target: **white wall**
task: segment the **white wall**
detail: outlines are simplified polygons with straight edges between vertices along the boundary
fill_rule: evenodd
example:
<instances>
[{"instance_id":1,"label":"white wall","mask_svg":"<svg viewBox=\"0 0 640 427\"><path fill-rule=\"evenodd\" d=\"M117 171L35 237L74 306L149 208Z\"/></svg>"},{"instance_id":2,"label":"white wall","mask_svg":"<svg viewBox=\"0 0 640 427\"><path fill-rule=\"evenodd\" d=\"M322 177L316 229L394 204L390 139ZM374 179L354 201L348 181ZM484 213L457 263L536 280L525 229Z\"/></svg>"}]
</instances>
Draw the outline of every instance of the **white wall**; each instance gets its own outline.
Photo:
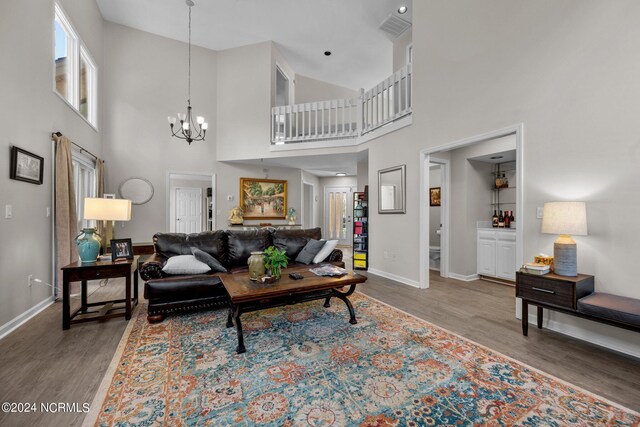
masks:
<instances>
[{"instance_id":1,"label":"white wall","mask_svg":"<svg viewBox=\"0 0 640 427\"><path fill-rule=\"evenodd\" d=\"M407 62L407 49L409 45L413 42L412 37L412 28L410 28L398 38L394 41L393 46L393 73L408 63Z\"/></svg>"},{"instance_id":2,"label":"white wall","mask_svg":"<svg viewBox=\"0 0 640 427\"><path fill-rule=\"evenodd\" d=\"M377 182L376 170L407 162L407 190L409 195L406 215L377 215L377 201L372 197L371 230L395 230L393 241L378 233L371 234L372 267L416 282L420 276L417 257L400 257L395 261L383 260L382 249L418 254L418 232L419 151L520 123L524 124L524 216L516 220L524 233L524 257L529 260L538 252L551 252L555 236L540 234L540 221L535 218L535 208L550 200L585 200L588 208L589 236L578 237L578 264L581 272L596 275L596 290L640 299L634 266L640 249L639 197L636 184L640 181L640 124L637 105L640 94L640 30L636 17L640 15L640 3L630 0L612 2L568 0L559 1L489 0L478 2L460 0L445 2L415 2L413 14L414 76L413 84L414 114L413 125L370 143L370 183ZM587 338L640 356L637 334L551 312L550 319L562 322L558 328L573 328Z\"/></svg>"},{"instance_id":3,"label":"white wall","mask_svg":"<svg viewBox=\"0 0 640 427\"><path fill-rule=\"evenodd\" d=\"M369 186L369 178L368 174L369 172L369 168L368 151L365 150L364 152L360 153L358 158L357 165L357 191L362 192L365 190L365 186ZM369 189L369 193L372 191ZM368 197L371 198L370 194Z\"/></svg>"},{"instance_id":4,"label":"white wall","mask_svg":"<svg viewBox=\"0 0 640 427\"><path fill-rule=\"evenodd\" d=\"M323 227L322 221L323 219L323 214L321 210L321 206L323 195L323 191L321 186L319 177L307 171L302 170L302 180L307 183L314 185L313 211L314 210L313 214L314 222L313 227Z\"/></svg>"},{"instance_id":5,"label":"white wall","mask_svg":"<svg viewBox=\"0 0 640 427\"><path fill-rule=\"evenodd\" d=\"M107 182L107 192L116 193L121 180L134 176L144 177L154 185L155 192L153 197L146 205L133 205L131 221L120 223L114 231L119 238L130 237L135 242L148 242L156 231L166 231L167 202L166 197L167 173L171 171L200 174L216 173L216 52L192 46L191 104L195 114L204 116L210 124L206 141L189 143L171 136L166 116L175 116L179 112L186 112L187 90L187 67L185 62L175 62L175 58L186 58L187 44L105 21L105 50L104 95L105 109L103 129Z\"/></svg>"},{"instance_id":6,"label":"white wall","mask_svg":"<svg viewBox=\"0 0 640 427\"><path fill-rule=\"evenodd\" d=\"M341 99L350 99L359 97L359 90L352 89L339 86L302 75L296 73L295 78L295 104L328 100Z\"/></svg>"},{"instance_id":7,"label":"white wall","mask_svg":"<svg viewBox=\"0 0 640 427\"><path fill-rule=\"evenodd\" d=\"M0 1L0 73L3 83L0 87L0 127L2 131L0 138L0 149L4 154L0 166L0 235L3 243L0 247L0 335L11 326L8 322L50 297L51 289L39 284L27 287L28 274L52 283L52 219L45 216L45 208L53 209L52 192L52 151L51 132L59 131L98 156L102 154L102 136L53 92L53 35L54 3L50 0L28 0L16 2ZM103 74L102 18L95 3L66 0L60 2L96 62L100 84ZM42 186L9 179L9 151L12 144L44 158L44 181ZM13 205L13 219L4 219L4 205ZM98 99L99 129L101 125L102 100Z\"/></svg>"}]
</instances>

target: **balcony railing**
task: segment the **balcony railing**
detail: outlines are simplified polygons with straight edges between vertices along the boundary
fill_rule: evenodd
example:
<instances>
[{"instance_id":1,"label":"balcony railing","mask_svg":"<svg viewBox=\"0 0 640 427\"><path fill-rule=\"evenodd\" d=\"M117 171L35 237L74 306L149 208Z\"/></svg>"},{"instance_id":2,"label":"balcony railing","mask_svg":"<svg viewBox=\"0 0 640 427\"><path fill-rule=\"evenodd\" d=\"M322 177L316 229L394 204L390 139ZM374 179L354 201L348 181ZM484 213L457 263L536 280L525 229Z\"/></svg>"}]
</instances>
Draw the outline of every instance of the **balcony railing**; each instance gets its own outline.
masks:
<instances>
[{"instance_id":1,"label":"balcony railing","mask_svg":"<svg viewBox=\"0 0 640 427\"><path fill-rule=\"evenodd\" d=\"M412 112L411 104L412 100L411 93L412 65L408 64L373 88L367 91L362 90L360 98L323 101L276 107L272 108L272 144L284 144L339 139L357 138L380 127L406 116Z\"/></svg>"}]
</instances>

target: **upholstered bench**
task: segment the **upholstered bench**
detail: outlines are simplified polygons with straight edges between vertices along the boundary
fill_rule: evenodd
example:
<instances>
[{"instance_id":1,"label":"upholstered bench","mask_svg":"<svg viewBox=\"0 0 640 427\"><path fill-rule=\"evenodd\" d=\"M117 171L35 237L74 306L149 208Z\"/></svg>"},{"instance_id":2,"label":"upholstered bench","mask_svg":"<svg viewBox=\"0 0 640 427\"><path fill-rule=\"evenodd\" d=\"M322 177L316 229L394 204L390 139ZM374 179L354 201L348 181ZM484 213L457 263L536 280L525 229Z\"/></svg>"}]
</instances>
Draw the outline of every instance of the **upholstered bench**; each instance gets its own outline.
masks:
<instances>
[{"instance_id":1,"label":"upholstered bench","mask_svg":"<svg viewBox=\"0 0 640 427\"><path fill-rule=\"evenodd\" d=\"M604 293L595 292L577 300L577 312L589 318L613 325L640 332L640 299L631 298Z\"/></svg>"}]
</instances>

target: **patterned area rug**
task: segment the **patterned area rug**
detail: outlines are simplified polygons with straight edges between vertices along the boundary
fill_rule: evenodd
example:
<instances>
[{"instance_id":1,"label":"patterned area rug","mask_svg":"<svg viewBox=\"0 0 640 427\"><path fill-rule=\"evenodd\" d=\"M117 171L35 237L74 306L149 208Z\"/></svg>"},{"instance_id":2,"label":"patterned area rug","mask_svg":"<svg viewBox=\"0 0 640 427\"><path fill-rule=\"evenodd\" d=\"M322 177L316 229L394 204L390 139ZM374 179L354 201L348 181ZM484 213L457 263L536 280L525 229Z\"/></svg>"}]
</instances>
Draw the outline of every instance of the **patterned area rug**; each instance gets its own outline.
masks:
<instances>
[{"instance_id":1,"label":"patterned area rug","mask_svg":"<svg viewBox=\"0 0 640 427\"><path fill-rule=\"evenodd\" d=\"M224 426L247 425L361 426L486 425L560 426L575 425L640 426L640 414L607 401L357 292L352 298L359 322L350 326L345 305L336 299L328 309L319 301L243 315L247 353L236 355L236 328L225 329L226 314L224 310L171 317L157 325L147 324L145 306L138 310L128 329L85 421L85 425L186 426L207 425Z\"/></svg>"}]
</instances>

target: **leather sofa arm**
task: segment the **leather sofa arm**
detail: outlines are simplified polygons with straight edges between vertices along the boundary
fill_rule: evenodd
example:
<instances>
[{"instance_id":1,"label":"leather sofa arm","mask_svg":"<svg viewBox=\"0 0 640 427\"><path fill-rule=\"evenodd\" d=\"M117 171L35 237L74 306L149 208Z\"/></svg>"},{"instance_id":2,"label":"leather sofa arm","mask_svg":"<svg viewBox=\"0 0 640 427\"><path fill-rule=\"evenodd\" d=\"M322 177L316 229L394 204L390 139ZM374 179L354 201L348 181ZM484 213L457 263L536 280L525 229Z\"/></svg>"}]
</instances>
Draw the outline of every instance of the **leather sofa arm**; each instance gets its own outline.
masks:
<instances>
[{"instance_id":1,"label":"leather sofa arm","mask_svg":"<svg viewBox=\"0 0 640 427\"><path fill-rule=\"evenodd\" d=\"M150 257L147 261L143 263L139 270L140 277L145 281L162 278L166 276L162 270L162 269L166 263L168 258L162 255L156 253Z\"/></svg>"},{"instance_id":2,"label":"leather sofa arm","mask_svg":"<svg viewBox=\"0 0 640 427\"><path fill-rule=\"evenodd\" d=\"M343 254L342 250L338 249L334 249L325 261L332 262L342 262L343 258Z\"/></svg>"}]
</instances>

